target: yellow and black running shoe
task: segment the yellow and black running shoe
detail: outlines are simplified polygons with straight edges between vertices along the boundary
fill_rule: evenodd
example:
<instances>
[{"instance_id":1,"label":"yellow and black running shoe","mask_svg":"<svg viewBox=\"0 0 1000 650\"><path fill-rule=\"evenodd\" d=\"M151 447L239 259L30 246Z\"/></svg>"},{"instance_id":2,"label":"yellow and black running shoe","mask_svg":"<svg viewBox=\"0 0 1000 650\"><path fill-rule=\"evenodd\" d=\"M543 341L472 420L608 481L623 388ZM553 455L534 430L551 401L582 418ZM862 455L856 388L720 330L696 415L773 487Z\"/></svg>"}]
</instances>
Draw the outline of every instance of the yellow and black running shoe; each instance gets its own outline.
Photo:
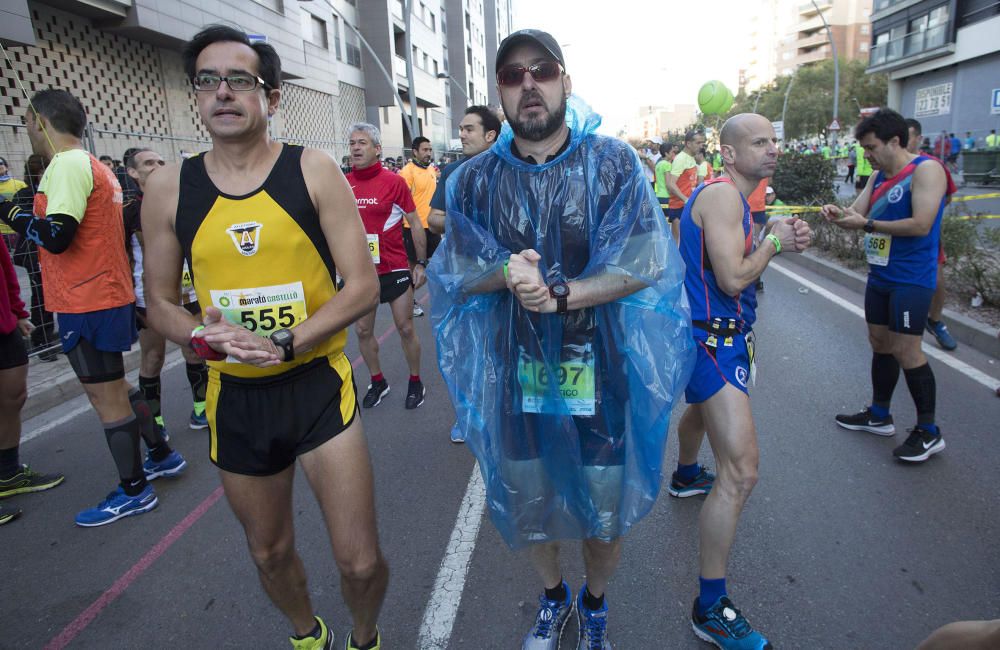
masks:
<instances>
[{"instance_id":1,"label":"yellow and black running shoe","mask_svg":"<svg viewBox=\"0 0 1000 650\"><path fill-rule=\"evenodd\" d=\"M7 478L0 478L0 498L10 497L19 494L44 491L57 486L64 481L64 476L60 474L42 474L34 471L25 463L18 472Z\"/></svg>"},{"instance_id":2,"label":"yellow and black running shoe","mask_svg":"<svg viewBox=\"0 0 1000 650\"><path fill-rule=\"evenodd\" d=\"M289 639L294 650L333 650L334 640L334 634L317 615L315 618L320 632L318 637L312 636L301 639L290 637Z\"/></svg>"}]
</instances>

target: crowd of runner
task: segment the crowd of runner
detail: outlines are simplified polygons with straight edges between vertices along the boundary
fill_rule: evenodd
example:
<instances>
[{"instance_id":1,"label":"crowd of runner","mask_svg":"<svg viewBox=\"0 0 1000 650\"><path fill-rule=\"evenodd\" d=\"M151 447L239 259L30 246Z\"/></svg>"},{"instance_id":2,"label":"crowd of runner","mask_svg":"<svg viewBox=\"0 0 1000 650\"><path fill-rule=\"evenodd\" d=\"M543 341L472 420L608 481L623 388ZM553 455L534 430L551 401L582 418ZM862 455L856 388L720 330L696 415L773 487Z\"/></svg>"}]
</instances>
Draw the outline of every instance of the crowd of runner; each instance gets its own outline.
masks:
<instances>
[{"instance_id":1,"label":"crowd of runner","mask_svg":"<svg viewBox=\"0 0 1000 650\"><path fill-rule=\"evenodd\" d=\"M412 320L425 312L413 293L428 283L438 360L456 416L450 440L467 443L483 468L491 517L509 545L526 549L538 576L539 607L521 646L527 650L555 649L574 611L582 648L609 649L608 596L625 535L655 502L671 413L683 392L686 404L678 424L679 461L667 486L672 497L707 495L700 509L699 575L689 619L696 636L721 648L771 648L730 596L726 578L740 514L757 480L759 451L748 391L755 377L754 331L761 274L775 256L806 250L813 232L803 219L767 213L778 200L768 181L778 164L779 142L767 118L743 113L726 121L711 152L704 132L692 129L678 142L652 141L640 151L593 132L600 119L575 95L562 51L553 36L533 29L516 32L499 44L495 74L508 127L486 106L469 106L459 127L464 158L438 170L427 138L415 137L408 162L383 159L380 129L365 122L347 128L349 155L339 163L320 151L276 142L268 136L267 119L280 109L282 64L273 48L229 27L212 26L186 43L182 59L213 147L176 165L151 148L131 148L120 162L97 159L84 148L85 109L69 91L36 92L23 118L32 147L23 182L1 198L0 219L19 264L33 270L31 306L23 304L11 256L0 246L0 498L55 488L64 476L39 472L19 458L20 411L26 399L27 348L57 340L101 422L118 476L111 493L75 517L81 527L101 526L157 508L154 480L180 477L190 462L172 449L159 405L166 341L180 345L191 394L190 428L205 429L229 504L243 527L264 591L288 620L295 649L332 648L334 631L314 613L294 540L291 492L297 460L321 508L352 621L347 650L380 648L378 617L390 575L378 543L371 464L360 415L391 395L373 329L378 305L388 303L409 372L403 407L416 410L428 398L421 376L422 346ZM864 305L872 354L870 399L859 413L835 415L839 426L889 437L895 430L890 404L901 371L918 419L893 457L919 463L946 447L936 419L936 379L920 345L926 327L950 350L955 345L940 319L940 219L954 186L944 162L919 151L920 124L884 108L856 125L853 153L860 193L850 206L825 205L821 213L834 227L862 231L870 269ZM580 539L587 580L574 589L560 565L561 539ZM352 324L370 379L360 401L344 347ZM123 356L138 341L142 350L137 387L125 380ZM707 434L715 460L714 472L696 459ZM0 503L0 525L18 517L20 509ZM5 160L0 160L0 182L10 182Z\"/></svg>"}]
</instances>

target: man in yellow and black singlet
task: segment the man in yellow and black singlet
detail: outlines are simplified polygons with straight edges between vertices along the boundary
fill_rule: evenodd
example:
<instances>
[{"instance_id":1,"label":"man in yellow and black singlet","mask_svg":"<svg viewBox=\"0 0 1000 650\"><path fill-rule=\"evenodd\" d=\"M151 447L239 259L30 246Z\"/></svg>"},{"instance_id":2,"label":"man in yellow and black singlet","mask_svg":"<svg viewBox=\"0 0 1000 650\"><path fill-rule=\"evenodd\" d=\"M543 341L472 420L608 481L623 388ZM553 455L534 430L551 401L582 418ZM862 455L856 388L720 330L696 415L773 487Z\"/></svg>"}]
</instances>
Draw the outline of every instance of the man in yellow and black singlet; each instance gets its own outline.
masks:
<instances>
[{"instance_id":1,"label":"man in yellow and black singlet","mask_svg":"<svg viewBox=\"0 0 1000 650\"><path fill-rule=\"evenodd\" d=\"M295 549L291 497L296 459L301 465L323 513L353 624L346 646L363 650L380 647L376 622L388 581L388 571L378 545L371 464L358 410L350 362L344 354L347 325L376 306L380 288L352 192L336 162L320 151L278 143L269 138L267 124L280 102L281 61L271 45L250 42L245 33L226 26L208 26L183 48L184 66L196 92L198 111L214 142L209 152L162 169L148 178L142 217L146 251L146 282L148 322L171 340L194 348L210 365L206 405L212 461L218 466L226 496L245 532L264 590L293 626L292 647L308 650L332 649L333 633L312 611L303 564ZM205 319L201 322L179 305L178 289L186 260ZM345 279L343 291L335 288L336 273Z\"/></svg>"}]
</instances>

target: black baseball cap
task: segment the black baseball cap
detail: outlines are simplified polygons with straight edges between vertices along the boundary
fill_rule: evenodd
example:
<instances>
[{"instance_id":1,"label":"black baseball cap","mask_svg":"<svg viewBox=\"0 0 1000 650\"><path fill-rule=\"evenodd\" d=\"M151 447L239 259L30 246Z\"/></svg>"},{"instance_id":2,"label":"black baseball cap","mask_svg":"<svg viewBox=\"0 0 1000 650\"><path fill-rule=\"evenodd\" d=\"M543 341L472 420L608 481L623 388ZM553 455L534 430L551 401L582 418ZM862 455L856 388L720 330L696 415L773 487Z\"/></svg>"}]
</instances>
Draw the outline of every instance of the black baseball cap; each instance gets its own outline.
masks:
<instances>
[{"instance_id":1,"label":"black baseball cap","mask_svg":"<svg viewBox=\"0 0 1000 650\"><path fill-rule=\"evenodd\" d=\"M566 67L562 51L555 38L547 32L534 29L525 29L509 34L501 43L497 51L495 72L500 69L506 56L514 46L526 42L535 43L560 63L564 68Z\"/></svg>"}]
</instances>

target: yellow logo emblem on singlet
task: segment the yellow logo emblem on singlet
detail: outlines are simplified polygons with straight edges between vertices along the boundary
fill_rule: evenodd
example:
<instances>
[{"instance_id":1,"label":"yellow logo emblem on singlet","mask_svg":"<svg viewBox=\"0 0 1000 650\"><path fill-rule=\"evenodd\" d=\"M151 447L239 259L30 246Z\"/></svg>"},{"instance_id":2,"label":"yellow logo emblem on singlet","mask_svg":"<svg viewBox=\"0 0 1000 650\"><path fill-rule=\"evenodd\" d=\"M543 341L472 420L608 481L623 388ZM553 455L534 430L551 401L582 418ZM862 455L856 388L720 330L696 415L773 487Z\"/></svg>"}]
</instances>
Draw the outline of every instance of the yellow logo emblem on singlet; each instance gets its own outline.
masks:
<instances>
[{"instance_id":1,"label":"yellow logo emblem on singlet","mask_svg":"<svg viewBox=\"0 0 1000 650\"><path fill-rule=\"evenodd\" d=\"M260 235L262 224L258 222L245 222L231 225L227 230L231 237L234 244L242 255L247 256L252 256L258 252Z\"/></svg>"}]
</instances>

